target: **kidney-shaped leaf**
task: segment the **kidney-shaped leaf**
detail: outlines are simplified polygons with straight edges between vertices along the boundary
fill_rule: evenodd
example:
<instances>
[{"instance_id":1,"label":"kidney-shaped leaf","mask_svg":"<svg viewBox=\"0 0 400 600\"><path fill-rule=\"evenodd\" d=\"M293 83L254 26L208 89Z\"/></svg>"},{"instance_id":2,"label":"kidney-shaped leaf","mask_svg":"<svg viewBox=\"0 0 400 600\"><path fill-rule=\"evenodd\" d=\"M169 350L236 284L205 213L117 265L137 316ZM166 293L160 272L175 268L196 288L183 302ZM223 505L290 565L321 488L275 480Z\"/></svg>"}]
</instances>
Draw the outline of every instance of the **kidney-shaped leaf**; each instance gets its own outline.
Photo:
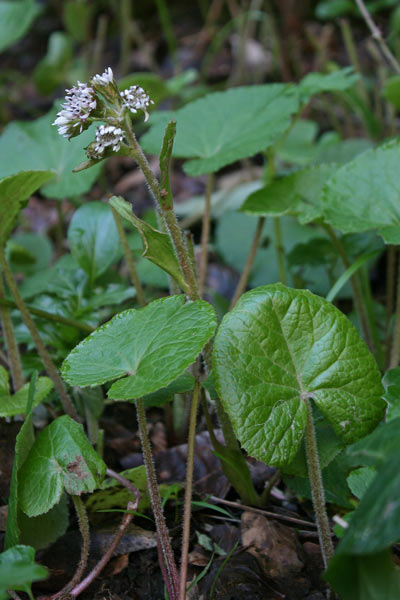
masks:
<instances>
[{"instance_id":1,"label":"kidney-shaped leaf","mask_svg":"<svg viewBox=\"0 0 400 600\"><path fill-rule=\"evenodd\" d=\"M55 420L39 434L19 472L19 496L21 509L29 516L37 516L50 510L60 499L64 488L69 494L76 495L93 491L101 482L105 474L106 466L90 444L86 437L82 427L68 416L64 415Z\"/></svg>"},{"instance_id":2,"label":"kidney-shaped leaf","mask_svg":"<svg viewBox=\"0 0 400 600\"><path fill-rule=\"evenodd\" d=\"M32 547L23 545L17 545L0 554L0 600L9 598L8 590L25 591L32 599L31 586L33 582L42 580L48 578L48 572L46 568L34 562L35 552Z\"/></svg>"},{"instance_id":3,"label":"kidney-shaped leaf","mask_svg":"<svg viewBox=\"0 0 400 600\"><path fill-rule=\"evenodd\" d=\"M72 254L81 268L88 274L91 282L107 270L109 266L119 258L121 249L117 228L110 208L107 204L100 202L91 202L80 207L74 214L68 230L68 239Z\"/></svg>"},{"instance_id":4,"label":"kidney-shaped leaf","mask_svg":"<svg viewBox=\"0 0 400 600\"><path fill-rule=\"evenodd\" d=\"M45 171L22 171L14 175L0 179L0 246L4 247L15 224L16 219L20 212L25 207L30 195L56 174L51 171L47 170Z\"/></svg>"},{"instance_id":5,"label":"kidney-shaped leaf","mask_svg":"<svg viewBox=\"0 0 400 600\"><path fill-rule=\"evenodd\" d=\"M387 143L375 149L370 149L356 157L353 161L343 166L328 180L323 193L323 207L325 218L332 225L344 233L359 232L377 229L387 243L392 243L396 244L400 242L400 171L399 167L400 157L400 142L396 140Z\"/></svg>"},{"instance_id":6,"label":"kidney-shaped leaf","mask_svg":"<svg viewBox=\"0 0 400 600\"><path fill-rule=\"evenodd\" d=\"M294 290L278 284L261 287L244 294L234 309L224 317L216 337L213 357L215 384L222 401L233 423L238 439L249 454L269 464L284 466L294 458L305 430L307 411L303 398L311 397L342 440L347 444L368 433L383 415L384 405L379 371L373 357L355 329L344 315L327 301L304 290Z\"/></svg>"},{"instance_id":7,"label":"kidney-shaped leaf","mask_svg":"<svg viewBox=\"0 0 400 600\"><path fill-rule=\"evenodd\" d=\"M59 135L56 127L51 125L55 119L58 108L54 107L49 113L32 122L14 122L7 126L0 137L0 177L8 176L22 170L55 170L55 180L43 188L43 194L49 197L62 199L72 197L87 192L99 174L100 165L79 173L71 173L75 166L87 158L83 148L91 142L94 136L92 128L85 131L79 136L68 141Z\"/></svg>"},{"instance_id":8,"label":"kidney-shaped leaf","mask_svg":"<svg viewBox=\"0 0 400 600\"><path fill-rule=\"evenodd\" d=\"M301 224L308 223L322 216L322 202L321 195L322 189L327 180L338 168L334 165L326 164L318 166L305 168L285 177L275 180L269 185L254 192L249 196L241 207L241 211L256 216L278 216L286 214L297 215Z\"/></svg>"},{"instance_id":9,"label":"kidney-shaped leaf","mask_svg":"<svg viewBox=\"0 0 400 600\"><path fill-rule=\"evenodd\" d=\"M251 156L275 143L289 126L291 116L298 108L298 99L293 89L285 84L268 84L257 86L240 87L221 92L215 92L188 104L174 113L173 117L177 122L177 132L173 149L173 156L192 159L185 164L184 169L190 176L213 172L226 165L245 157ZM142 139L144 149L157 155L160 150L165 128L172 115L169 111L165 119L158 118L151 129Z\"/></svg>"},{"instance_id":10,"label":"kidney-shaped leaf","mask_svg":"<svg viewBox=\"0 0 400 600\"><path fill-rule=\"evenodd\" d=\"M142 310L130 309L118 314L107 323L99 328L77 346L64 361L62 372L64 379L73 385L85 386L101 384L111 380L124 378L113 384L108 393L109 397L117 400L137 398L155 391L166 386L177 378L195 359L214 332L216 325L216 318L213 308L206 301L185 302L184 296L172 296L154 301Z\"/></svg>"}]
</instances>

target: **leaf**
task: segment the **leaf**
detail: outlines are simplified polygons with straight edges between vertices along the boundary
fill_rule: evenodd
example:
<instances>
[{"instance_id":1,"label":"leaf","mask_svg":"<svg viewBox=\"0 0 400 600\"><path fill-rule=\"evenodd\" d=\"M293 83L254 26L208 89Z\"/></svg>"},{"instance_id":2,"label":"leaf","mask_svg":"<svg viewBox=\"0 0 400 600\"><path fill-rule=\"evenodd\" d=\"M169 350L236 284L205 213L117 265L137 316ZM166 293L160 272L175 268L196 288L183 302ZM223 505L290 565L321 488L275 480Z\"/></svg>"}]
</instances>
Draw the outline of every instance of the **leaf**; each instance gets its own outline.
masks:
<instances>
[{"instance_id":1,"label":"leaf","mask_svg":"<svg viewBox=\"0 0 400 600\"><path fill-rule=\"evenodd\" d=\"M4 248L10 234L16 223L16 219L21 211L26 205L31 195L35 191L50 179L54 177L54 172L47 170L45 171L22 171L9 177L2 178L0 181L0 246ZM1 154L1 146L0 148L0 156ZM2 170L0 165L0 171Z\"/></svg>"},{"instance_id":2,"label":"leaf","mask_svg":"<svg viewBox=\"0 0 400 600\"><path fill-rule=\"evenodd\" d=\"M397 600L400 596L400 574L398 568L394 566L390 551L386 550L376 554L364 556L354 556L346 554L335 555L330 561L324 577L340 596L341 600L393 600Z\"/></svg>"},{"instance_id":3,"label":"leaf","mask_svg":"<svg viewBox=\"0 0 400 600\"><path fill-rule=\"evenodd\" d=\"M386 372L383 378L382 382L385 388L385 393L383 396L384 400L387 402L388 406L386 414L386 420L387 422L400 417L400 367L397 367Z\"/></svg>"},{"instance_id":4,"label":"leaf","mask_svg":"<svg viewBox=\"0 0 400 600\"><path fill-rule=\"evenodd\" d=\"M72 173L73 168L87 157L83 149L94 137L94 131L91 127L75 138L67 140L59 135L56 127L52 126L59 108L55 106L44 116L34 121L28 122L13 122L6 127L0 137L0 177L4 177L15 173L21 170L54 170L56 174L55 180L44 187L42 193L47 197L60 199L69 198L88 192L99 173L100 165L81 173Z\"/></svg>"},{"instance_id":5,"label":"leaf","mask_svg":"<svg viewBox=\"0 0 400 600\"><path fill-rule=\"evenodd\" d=\"M34 562L35 554L34 549L28 546L21 545L17 545L0 554L0 600L6 600L9 596L7 592L9 590L23 591L28 594L31 600L33 600L31 589L31 583L48 578L48 572L46 568Z\"/></svg>"},{"instance_id":6,"label":"leaf","mask_svg":"<svg viewBox=\"0 0 400 600\"><path fill-rule=\"evenodd\" d=\"M25 384L20 390L13 394L1 392L0 395L0 417L9 417L22 414L26 412L29 392L29 384ZM40 377L36 382L33 406L37 405L44 400L53 388L53 383L48 377Z\"/></svg>"},{"instance_id":7,"label":"leaf","mask_svg":"<svg viewBox=\"0 0 400 600\"><path fill-rule=\"evenodd\" d=\"M73 48L72 41L69 35L60 31L56 31L50 34L48 41L47 53L38 63L35 68L33 76L36 86L41 94L47 95L55 92L60 84L64 83L68 75L70 69L73 56Z\"/></svg>"},{"instance_id":8,"label":"leaf","mask_svg":"<svg viewBox=\"0 0 400 600\"><path fill-rule=\"evenodd\" d=\"M376 469L372 467L362 467L353 471L352 471L347 479L348 484L351 491L353 495L360 499L362 498L365 493L372 482L376 475Z\"/></svg>"},{"instance_id":9,"label":"leaf","mask_svg":"<svg viewBox=\"0 0 400 600\"><path fill-rule=\"evenodd\" d=\"M329 178L337 169L337 165L321 165L303 169L285 177L274 181L269 185L258 190L249 196L241 207L241 211L256 216L280 216L287 213L298 216L301 224L308 223L322 217L322 207L321 194L323 186Z\"/></svg>"},{"instance_id":10,"label":"leaf","mask_svg":"<svg viewBox=\"0 0 400 600\"><path fill-rule=\"evenodd\" d=\"M380 426L368 436L349 446L346 451L349 463L354 466L358 466L362 465L367 466L379 467L388 459L395 454L400 452L400 440L398 434L400 426L400 418L396 418Z\"/></svg>"},{"instance_id":11,"label":"leaf","mask_svg":"<svg viewBox=\"0 0 400 600\"><path fill-rule=\"evenodd\" d=\"M77 495L93 491L100 483L106 471L106 466L89 443L84 433L82 426L71 419L67 414L56 419L39 434L31 450L20 471L20 486L19 491L21 508L29 516L36 516L47 512L58 502L64 489L70 494Z\"/></svg>"},{"instance_id":12,"label":"leaf","mask_svg":"<svg viewBox=\"0 0 400 600\"><path fill-rule=\"evenodd\" d=\"M395 139L379 147L369 150L357 156L354 160L338 169L334 175L328 181L323 192L323 210L326 221L344 233L367 231L377 229L386 243L398 243L400 239L400 205L398 201L398 191L400 187L400 172L398 165L400 158L400 142Z\"/></svg>"},{"instance_id":13,"label":"leaf","mask_svg":"<svg viewBox=\"0 0 400 600\"><path fill-rule=\"evenodd\" d=\"M240 87L221 92L215 92L192 102L175 112L172 116L177 122L177 133L174 144L173 156L192 159L185 163L184 168L187 174L195 176L216 171L226 165L264 150L276 142L289 126L291 115L297 111L298 107L297 97L293 88L284 84L268 84L266 85ZM159 119L141 140L144 150L154 154L159 154L166 124L171 117L170 111L164 120Z\"/></svg>"},{"instance_id":14,"label":"leaf","mask_svg":"<svg viewBox=\"0 0 400 600\"><path fill-rule=\"evenodd\" d=\"M158 391L144 396L143 401L144 405L146 408L165 405L165 403L172 400L175 394L182 394L193 390L194 384L194 377L188 373L183 373L174 381L164 388L159 389Z\"/></svg>"},{"instance_id":15,"label":"leaf","mask_svg":"<svg viewBox=\"0 0 400 600\"><path fill-rule=\"evenodd\" d=\"M390 102L396 107L396 109L400 110L400 75L394 75L394 76L387 78L384 84L383 89L382 95Z\"/></svg>"},{"instance_id":16,"label":"leaf","mask_svg":"<svg viewBox=\"0 0 400 600\"><path fill-rule=\"evenodd\" d=\"M25 274L30 274L50 268L52 256L52 246L50 240L46 236L31 232L27 232L14 235L8 244L6 249L9 253L11 243L18 245L29 257L28 261L22 256L22 261L17 259L22 255L16 256L12 251L8 256L10 264L14 272L21 272Z\"/></svg>"},{"instance_id":17,"label":"leaf","mask_svg":"<svg viewBox=\"0 0 400 600\"><path fill-rule=\"evenodd\" d=\"M292 126L288 134L284 137L283 141L278 142L276 150L277 158L283 161L302 166L309 164L315 157L318 146L314 143L318 133L318 126L316 122L304 119L300 119Z\"/></svg>"},{"instance_id":18,"label":"leaf","mask_svg":"<svg viewBox=\"0 0 400 600\"><path fill-rule=\"evenodd\" d=\"M105 203L93 201L80 207L73 215L68 231L68 239L73 256L79 265L87 274L92 283L114 263L120 258L122 251L117 228L110 207Z\"/></svg>"},{"instance_id":19,"label":"leaf","mask_svg":"<svg viewBox=\"0 0 400 600\"><path fill-rule=\"evenodd\" d=\"M97 490L91 494L86 503L86 507L88 511L93 512L118 508L125 509L129 500L132 500L132 493L125 487L118 483L115 479L107 478L101 485L99 490ZM119 474L132 482L139 491L141 495L140 501L137 510L144 511L150 507L150 498L148 490L148 486L145 465L140 466L123 471Z\"/></svg>"},{"instance_id":20,"label":"leaf","mask_svg":"<svg viewBox=\"0 0 400 600\"><path fill-rule=\"evenodd\" d=\"M20 510L18 516L18 522L20 530L20 543L31 546L36 550L47 548L51 544L58 540L67 531L69 523L69 508L66 494L63 494L59 503L54 506L45 514L39 515L35 517L29 517Z\"/></svg>"},{"instance_id":21,"label":"leaf","mask_svg":"<svg viewBox=\"0 0 400 600\"><path fill-rule=\"evenodd\" d=\"M0 5L0 53L23 37L41 10L39 4L34 0L1 0Z\"/></svg>"},{"instance_id":22,"label":"leaf","mask_svg":"<svg viewBox=\"0 0 400 600\"><path fill-rule=\"evenodd\" d=\"M304 290L295 290L276 284L258 288L243 295L233 310L224 317L214 342L213 369L216 387L225 408L231 418L238 439L249 454L270 465L284 466L290 463L297 452L305 430L307 410L302 397L311 397L321 412L346 445L367 434L381 418L384 410L379 370L372 355L356 330L341 312L323 299Z\"/></svg>"},{"instance_id":23,"label":"leaf","mask_svg":"<svg viewBox=\"0 0 400 600\"><path fill-rule=\"evenodd\" d=\"M183 291L187 292L188 288L183 276L170 239L168 235L157 230L147 223L139 219L132 211L132 206L121 197L113 196L109 201L111 205L121 216L129 221L138 231L142 239L144 251L143 256L161 268L175 279Z\"/></svg>"},{"instance_id":24,"label":"leaf","mask_svg":"<svg viewBox=\"0 0 400 600\"><path fill-rule=\"evenodd\" d=\"M310 73L302 79L298 86L299 92L303 102L307 102L312 96L322 92L327 92L344 91L352 87L359 78L359 75L355 72L353 67L349 66L326 74L315 72Z\"/></svg>"},{"instance_id":25,"label":"leaf","mask_svg":"<svg viewBox=\"0 0 400 600\"><path fill-rule=\"evenodd\" d=\"M97 385L123 377L120 381L114 383L108 393L109 397L116 400L124 400L134 399L155 391L166 386L177 378L194 361L214 332L216 325L216 318L213 308L206 301L185 302L184 296L172 296L154 301L141 310L129 309L118 314L106 324L100 327L74 349L64 361L62 369L63 378L71 384L80 386Z\"/></svg>"}]
</instances>

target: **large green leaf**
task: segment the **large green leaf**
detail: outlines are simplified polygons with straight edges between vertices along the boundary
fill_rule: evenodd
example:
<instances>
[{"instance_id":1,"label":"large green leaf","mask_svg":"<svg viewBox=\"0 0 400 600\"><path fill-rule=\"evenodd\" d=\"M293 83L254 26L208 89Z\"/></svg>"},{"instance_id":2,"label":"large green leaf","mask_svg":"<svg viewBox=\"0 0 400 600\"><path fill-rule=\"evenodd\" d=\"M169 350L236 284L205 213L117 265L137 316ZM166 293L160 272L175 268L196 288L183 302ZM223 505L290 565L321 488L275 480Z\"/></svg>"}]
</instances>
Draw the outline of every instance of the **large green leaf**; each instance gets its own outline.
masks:
<instances>
[{"instance_id":1,"label":"large green leaf","mask_svg":"<svg viewBox=\"0 0 400 600\"><path fill-rule=\"evenodd\" d=\"M64 488L69 494L76 495L93 491L100 483L105 474L106 466L91 446L84 433L82 426L71 419L67 414L55 420L39 434L19 472L20 484L19 488L20 504L23 511L29 516L35 516L48 512L60 499Z\"/></svg>"},{"instance_id":2,"label":"large green leaf","mask_svg":"<svg viewBox=\"0 0 400 600\"><path fill-rule=\"evenodd\" d=\"M283 466L293 460L305 431L307 412L303 397L311 397L344 443L349 443L367 434L382 417L384 409L379 370L372 355L356 330L342 313L327 301L304 290L295 290L276 284L257 288L243 295L234 309L225 316L216 336L213 359L215 384L225 408L230 416L239 441L249 454L269 464Z\"/></svg>"},{"instance_id":3,"label":"large green leaf","mask_svg":"<svg viewBox=\"0 0 400 600\"><path fill-rule=\"evenodd\" d=\"M358 232L377 229L387 243L400 243L400 170L398 166L400 159L400 144L399 140L393 140L377 148L369 150L357 156L354 160L338 169L334 175L328 180L323 193L323 207L325 219L336 228L345 233Z\"/></svg>"},{"instance_id":4,"label":"large green leaf","mask_svg":"<svg viewBox=\"0 0 400 600\"><path fill-rule=\"evenodd\" d=\"M216 171L226 165L264 150L279 139L289 125L291 115L298 110L298 100L294 89L284 84L267 84L267 85L240 87L221 92L215 92L188 104L174 113L173 117L177 122L177 132L173 149L173 156L191 159L183 166L188 175L198 175ZM141 140L145 150L154 154L159 154L165 128L172 115L169 111L165 119L158 119L151 129Z\"/></svg>"},{"instance_id":5,"label":"large green leaf","mask_svg":"<svg viewBox=\"0 0 400 600\"><path fill-rule=\"evenodd\" d=\"M34 20L41 10L40 5L34 0L0 0L0 52L18 41L26 32Z\"/></svg>"},{"instance_id":6,"label":"large green leaf","mask_svg":"<svg viewBox=\"0 0 400 600\"><path fill-rule=\"evenodd\" d=\"M334 165L328 164L305 168L283 178L275 180L271 184L256 191L249 196L241 207L241 211L256 216L280 216L284 214L292 214L298 216L300 223L305 224L322 217L322 206L321 195L322 189L327 180L338 168Z\"/></svg>"},{"instance_id":7,"label":"large green leaf","mask_svg":"<svg viewBox=\"0 0 400 600\"><path fill-rule=\"evenodd\" d=\"M116 379L121 380L113 384L108 394L113 399L134 399L155 391L166 386L177 378L195 359L212 335L216 326L216 318L213 308L206 301L185 302L184 296L172 296L154 301L146 307L139 310L131 309L121 312L107 323L99 328L77 346L64 361L62 372L64 379L73 385L85 386L101 384Z\"/></svg>"},{"instance_id":8,"label":"large green leaf","mask_svg":"<svg viewBox=\"0 0 400 600\"><path fill-rule=\"evenodd\" d=\"M87 273L92 284L95 279L107 270L110 265L117 261L121 254L121 246L115 221L111 209L107 204L100 202L91 202L80 207L74 214L68 230L68 239L72 254L81 268Z\"/></svg>"},{"instance_id":9,"label":"large green leaf","mask_svg":"<svg viewBox=\"0 0 400 600\"><path fill-rule=\"evenodd\" d=\"M47 170L39 171L22 171L14 175L0 179L0 246L4 247L13 228L20 212L26 205L30 195L55 175L54 172ZM0 172L2 172L2 168L0 164ZM0 156L1 154L1 145L0 147Z\"/></svg>"},{"instance_id":10,"label":"large green leaf","mask_svg":"<svg viewBox=\"0 0 400 600\"><path fill-rule=\"evenodd\" d=\"M138 218L132 211L132 206L121 197L113 196L110 200L110 204L118 213L132 224L139 233L141 237L143 245L143 256L172 276L178 283L183 291L187 291L187 285L184 278L169 236L165 233L161 232L154 228L146 222Z\"/></svg>"},{"instance_id":11,"label":"large green leaf","mask_svg":"<svg viewBox=\"0 0 400 600\"><path fill-rule=\"evenodd\" d=\"M22 170L54 170L56 174L55 181L48 184L42 190L43 194L49 197L62 199L79 195L88 191L99 174L100 165L82 172L72 173L73 168L87 158L83 148L91 142L94 136L94 130L90 128L77 137L70 140L67 140L59 135L56 127L52 126L59 108L55 106L49 113L32 122L14 122L7 126L0 137L0 177L8 176Z\"/></svg>"},{"instance_id":12,"label":"large green leaf","mask_svg":"<svg viewBox=\"0 0 400 600\"><path fill-rule=\"evenodd\" d=\"M33 600L31 589L31 583L42 580L48 577L47 569L40 565L34 562L35 554L34 549L28 546L21 545L17 545L0 554L0 600L4 600L9 598L8 590L22 591L28 594L31 600Z\"/></svg>"}]
</instances>

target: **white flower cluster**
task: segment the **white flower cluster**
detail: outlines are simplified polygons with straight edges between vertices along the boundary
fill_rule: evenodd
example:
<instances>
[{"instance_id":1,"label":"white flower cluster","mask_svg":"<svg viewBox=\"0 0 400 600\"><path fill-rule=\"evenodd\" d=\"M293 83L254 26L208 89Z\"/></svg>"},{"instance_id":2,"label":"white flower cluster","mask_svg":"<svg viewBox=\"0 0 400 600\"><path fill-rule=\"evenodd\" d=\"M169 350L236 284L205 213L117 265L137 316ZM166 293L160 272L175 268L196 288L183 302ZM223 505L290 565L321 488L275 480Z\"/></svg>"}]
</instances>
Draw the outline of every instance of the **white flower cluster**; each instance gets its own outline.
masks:
<instances>
[{"instance_id":1,"label":"white flower cluster","mask_svg":"<svg viewBox=\"0 0 400 600\"><path fill-rule=\"evenodd\" d=\"M110 125L102 125L96 130L96 135L95 144L93 148L95 154L100 158L106 148L111 146L113 151L117 152L120 148L120 144L124 142L124 134L121 128Z\"/></svg>"},{"instance_id":2,"label":"white flower cluster","mask_svg":"<svg viewBox=\"0 0 400 600\"><path fill-rule=\"evenodd\" d=\"M147 107L151 104L153 104L153 102L146 93L143 88L137 85L134 85L120 92L120 94L123 100L123 106L129 109L132 113L136 113L138 110L142 110L145 114L145 120L146 122L149 116L147 111Z\"/></svg>"},{"instance_id":3,"label":"white flower cluster","mask_svg":"<svg viewBox=\"0 0 400 600\"><path fill-rule=\"evenodd\" d=\"M57 115L57 117L53 124L58 127L58 133L68 139L77 135L82 132L86 125L88 125L87 120L90 115L96 107L96 101L94 89L78 81L78 85L66 91L66 95L65 102L62 106L62 110ZM76 129L78 126L79 130Z\"/></svg>"},{"instance_id":4,"label":"white flower cluster","mask_svg":"<svg viewBox=\"0 0 400 600\"><path fill-rule=\"evenodd\" d=\"M92 79L92 85L106 86L112 83L114 79L113 72L112 70L109 66L104 72L102 75L95 75Z\"/></svg>"}]
</instances>

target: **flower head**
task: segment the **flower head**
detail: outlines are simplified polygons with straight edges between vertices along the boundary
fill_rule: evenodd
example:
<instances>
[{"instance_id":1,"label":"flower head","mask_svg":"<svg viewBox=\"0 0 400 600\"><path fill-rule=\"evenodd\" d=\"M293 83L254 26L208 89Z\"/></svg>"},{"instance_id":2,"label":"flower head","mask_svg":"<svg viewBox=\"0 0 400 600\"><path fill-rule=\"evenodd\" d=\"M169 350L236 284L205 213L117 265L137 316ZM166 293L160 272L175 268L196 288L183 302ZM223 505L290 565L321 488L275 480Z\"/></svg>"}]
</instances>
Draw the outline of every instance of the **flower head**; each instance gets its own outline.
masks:
<instances>
[{"instance_id":1,"label":"flower head","mask_svg":"<svg viewBox=\"0 0 400 600\"><path fill-rule=\"evenodd\" d=\"M65 102L62 106L62 110L57 113L57 117L53 124L58 127L58 133L68 139L77 136L91 124L88 119L96 108L96 99L94 90L84 83L78 82L78 85L66 90L66 95Z\"/></svg>"},{"instance_id":2,"label":"flower head","mask_svg":"<svg viewBox=\"0 0 400 600\"><path fill-rule=\"evenodd\" d=\"M135 113L139 110L142 110L145 114L145 120L146 122L149 116L147 111L147 107L151 104L153 104L153 102L146 93L143 88L137 85L134 85L120 92L120 94L123 100L123 106L133 113Z\"/></svg>"},{"instance_id":3,"label":"flower head","mask_svg":"<svg viewBox=\"0 0 400 600\"><path fill-rule=\"evenodd\" d=\"M96 132L96 137L94 142L88 146L86 150L88 157L95 160L103 158L103 154L106 149L111 147L114 152L118 152L121 144L125 141L124 134L121 128L110 125L101 125Z\"/></svg>"},{"instance_id":4,"label":"flower head","mask_svg":"<svg viewBox=\"0 0 400 600\"><path fill-rule=\"evenodd\" d=\"M113 71L109 66L103 73L102 75L95 75L92 79L92 85L105 86L106 86L114 81Z\"/></svg>"}]
</instances>

